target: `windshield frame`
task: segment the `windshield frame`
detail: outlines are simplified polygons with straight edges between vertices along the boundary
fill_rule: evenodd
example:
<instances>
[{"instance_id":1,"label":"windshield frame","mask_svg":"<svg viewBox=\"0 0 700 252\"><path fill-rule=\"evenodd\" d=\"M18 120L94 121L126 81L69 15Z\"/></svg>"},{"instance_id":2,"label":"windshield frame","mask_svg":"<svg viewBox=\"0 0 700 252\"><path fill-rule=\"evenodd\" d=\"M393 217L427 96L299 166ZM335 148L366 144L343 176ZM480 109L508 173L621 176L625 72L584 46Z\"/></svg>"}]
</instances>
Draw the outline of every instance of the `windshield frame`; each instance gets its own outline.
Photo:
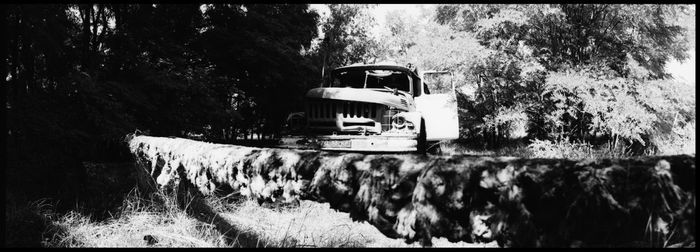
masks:
<instances>
[{"instance_id":1,"label":"windshield frame","mask_svg":"<svg viewBox=\"0 0 700 252\"><path fill-rule=\"evenodd\" d=\"M412 97L416 91L414 87L414 79L420 79L413 72L404 67L391 65L363 65L361 66L350 66L337 68L332 71L330 77L327 82L323 85L324 87L341 88L341 87L334 86L333 81L342 73L346 73L353 72L356 74L360 73L364 73L364 80L361 87L356 87L348 86L351 88L373 89L376 90L387 90L389 89L379 88L375 87L367 88L367 78L372 74L368 71L376 70L398 72L391 74L400 74L406 77L407 79L408 90L404 90L397 88L395 88L399 91L407 93Z\"/></svg>"}]
</instances>

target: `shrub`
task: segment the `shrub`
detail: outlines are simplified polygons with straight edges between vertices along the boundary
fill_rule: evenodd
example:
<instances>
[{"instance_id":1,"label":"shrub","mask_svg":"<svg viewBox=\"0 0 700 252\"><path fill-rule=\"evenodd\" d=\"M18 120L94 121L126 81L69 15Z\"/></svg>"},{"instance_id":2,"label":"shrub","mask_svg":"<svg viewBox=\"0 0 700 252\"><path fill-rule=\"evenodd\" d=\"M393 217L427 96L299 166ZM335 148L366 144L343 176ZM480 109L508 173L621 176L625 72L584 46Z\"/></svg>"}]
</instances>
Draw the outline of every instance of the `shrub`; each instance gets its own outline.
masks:
<instances>
[{"instance_id":1,"label":"shrub","mask_svg":"<svg viewBox=\"0 0 700 252\"><path fill-rule=\"evenodd\" d=\"M654 152L650 152L649 154L664 155L691 154L695 154L695 145L696 141L695 136L696 129L694 121L681 126L673 127L670 133L662 134L652 134L650 141L654 146Z\"/></svg>"},{"instance_id":2,"label":"shrub","mask_svg":"<svg viewBox=\"0 0 700 252\"><path fill-rule=\"evenodd\" d=\"M559 141L541 140L535 139L528 145L528 149L532 152L534 158L557 158L580 159L592 157L594 154L594 150L592 145L584 142L572 143L565 139Z\"/></svg>"},{"instance_id":3,"label":"shrub","mask_svg":"<svg viewBox=\"0 0 700 252\"><path fill-rule=\"evenodd\" d=\"M508 139L514 139L526 137L528 129L528 116L525 112L524 107L519 105L507 108L499 108L494 115L488 115L484 117L484 127L481 129L487 132L495 132L498 136L502 136Z\"/></svg>"}]
</instances>

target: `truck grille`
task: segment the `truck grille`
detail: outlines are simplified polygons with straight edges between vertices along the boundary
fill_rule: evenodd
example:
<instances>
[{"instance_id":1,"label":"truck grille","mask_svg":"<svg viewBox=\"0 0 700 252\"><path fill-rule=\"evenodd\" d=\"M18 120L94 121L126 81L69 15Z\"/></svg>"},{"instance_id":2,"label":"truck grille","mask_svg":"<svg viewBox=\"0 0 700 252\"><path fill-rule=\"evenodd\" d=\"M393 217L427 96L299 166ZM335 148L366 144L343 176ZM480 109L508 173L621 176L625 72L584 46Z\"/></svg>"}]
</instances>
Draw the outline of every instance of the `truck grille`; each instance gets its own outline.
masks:
<instances>
[{"instance_id":1,"label":"truck grille","mask_svg":"<svg viewBox=\"0 0 700 252\"><path fill-rule=\"evenodd\" d=\"M322 101L308 101L306 107L306 113L308 116L309 120L314 120L335 119L339 113L344 118L360 118L375 119L375 121L380 121L385 106L379 104L347 101Z\"/></svg>"},{"instance_id":2,"label":"truck grille","mask_svg":"<svg viewBox=\"0 0 700 252\"><path fill-rule=\"evenodd\" d=\"M365 129L371 132L379 133L384 128L386 123L383 117L387 107L383 105L379 104L360 102L323 99L315 99L307 101L305 109L310 129L314 131L333 132L360 132L362 128L356 126L369 127Z\"/></svg>"}]
</instances>

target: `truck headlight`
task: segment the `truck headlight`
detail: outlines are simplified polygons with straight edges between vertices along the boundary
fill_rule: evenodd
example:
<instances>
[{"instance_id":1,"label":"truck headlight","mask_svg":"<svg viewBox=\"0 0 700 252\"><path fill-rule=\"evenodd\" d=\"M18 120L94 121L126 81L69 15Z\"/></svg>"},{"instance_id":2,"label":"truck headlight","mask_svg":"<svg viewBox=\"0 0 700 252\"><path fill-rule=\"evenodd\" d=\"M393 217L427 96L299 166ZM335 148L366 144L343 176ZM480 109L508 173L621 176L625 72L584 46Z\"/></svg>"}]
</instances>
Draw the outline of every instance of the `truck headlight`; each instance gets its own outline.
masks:
<instances>
[{"instance_id":1,"label":"truck headlight","mask_svg":"<svg viewBox=\"0 0 700 252\"><path fill-rule=\"evenodd\" d=\"M406 133L410 132L415 131L417 126L416 124L420 122L421 118L420 114L418 112L396 111L392 111L384 115L384 117L387 123L386 130L383 122L382 126L384 131L400 131Z\"/></svg>"},{"instance_id":2,"label":"truck headlight","mask_svg":"<svg viewBox=\"0 0 700 252\"><path fill-rule=\"evenodd\" d=\"M404 116L400 115L397 115L392 118L392 124L393 128L400 129L404 128L406 125L406 119Z\"/></svg>"},{"instance_id":3,"label":"truck headlight","mask_svg":"<svg viewBox=\"0 0 700 252\"><path fill-rule=\"evenodd\" d=\"M289 130L294 131L300 131L305 126L306 122L305 114L302 112L298 112L300 113L293 113L288 116L287 121L287 126Z\"/></svg>"}]
</instances>

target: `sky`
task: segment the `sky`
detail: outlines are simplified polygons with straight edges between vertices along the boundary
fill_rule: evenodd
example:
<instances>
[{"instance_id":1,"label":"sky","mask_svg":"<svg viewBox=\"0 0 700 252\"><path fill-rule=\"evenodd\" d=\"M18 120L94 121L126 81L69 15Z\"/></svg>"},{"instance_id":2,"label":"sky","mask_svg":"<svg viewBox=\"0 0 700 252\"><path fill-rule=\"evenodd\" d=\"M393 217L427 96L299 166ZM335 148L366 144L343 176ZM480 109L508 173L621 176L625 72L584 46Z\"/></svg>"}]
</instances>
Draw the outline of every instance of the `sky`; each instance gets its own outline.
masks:
<instances>
[{"instance_id":1,"label":"sky","mask_svg":"<svg viewBox=\"0 0 700 252\"><path fill-rule=\"evenodd\" d=\"M668 72L672 74L674 78L682 82L684 82L694 86L696 81L695 77L696 65L695 49L694 48L689 52L690 58L682 63L674 59L670 61L667 65Z\"/></svg>"}]
</instances>

